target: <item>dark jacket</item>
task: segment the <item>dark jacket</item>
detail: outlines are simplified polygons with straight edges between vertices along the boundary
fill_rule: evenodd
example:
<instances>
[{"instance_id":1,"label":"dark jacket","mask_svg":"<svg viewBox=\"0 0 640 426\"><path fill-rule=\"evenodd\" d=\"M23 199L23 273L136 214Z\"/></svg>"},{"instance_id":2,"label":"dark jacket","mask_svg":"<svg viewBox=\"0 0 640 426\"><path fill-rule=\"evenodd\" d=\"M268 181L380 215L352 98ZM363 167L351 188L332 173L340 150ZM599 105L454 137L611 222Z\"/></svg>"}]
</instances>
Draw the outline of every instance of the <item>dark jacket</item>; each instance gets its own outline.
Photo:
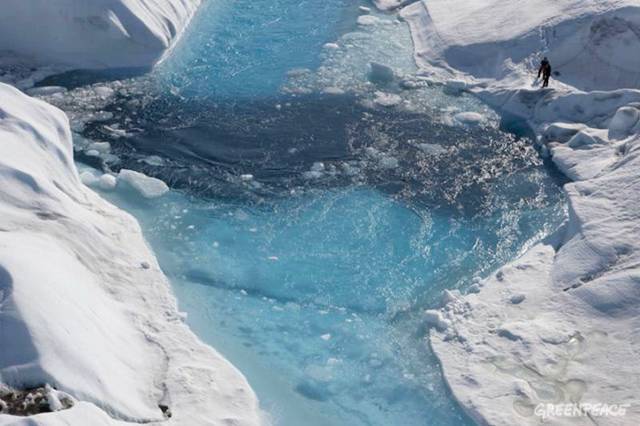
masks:
<instances>
[{"instance_id":1,"label":"dark jacket","mask_svg":"<svg viewBox=\"0 0 640 426\"><path fill-rule=\"evenodd\" d=\"M539 79L541 75L545 78L549 78L551 76L552 70L551 66L548 60L544 59L541 63L538 74Z\"/></svg>"}]
</instances>

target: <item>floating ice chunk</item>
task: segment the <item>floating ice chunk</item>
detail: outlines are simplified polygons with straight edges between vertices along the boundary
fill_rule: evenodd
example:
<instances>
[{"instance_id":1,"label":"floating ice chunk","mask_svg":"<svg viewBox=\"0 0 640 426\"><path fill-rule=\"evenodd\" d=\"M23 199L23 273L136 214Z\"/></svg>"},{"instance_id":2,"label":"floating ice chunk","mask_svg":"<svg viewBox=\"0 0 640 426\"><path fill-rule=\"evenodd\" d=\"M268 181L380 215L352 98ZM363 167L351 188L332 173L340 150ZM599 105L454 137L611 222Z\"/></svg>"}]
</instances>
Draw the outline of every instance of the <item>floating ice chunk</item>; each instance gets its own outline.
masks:
<instances>
[{"instance_id":1,"label":"floating ice chunk","mask_svg":"<svg viewBox=\"0 0 640 426\"><path fill-rule=\"evenodd\" d=\"M118 156L108 153L110 154L102 154L101 157L104 162L112 165L120 163L120 159Z\"/></svg>"},{"instance_id":2,"label":"floating ice chunk","mask_svg":"<svg viewBox=\"0 0 640 426\"><path fill-rule=\"evenodd\" d=\"M611 121L609 125L609 138L614 139L623 139L634 133L633 129L637 126L640 119L640 112L636 107L626 106L618 109Z\"/></svg>"},{"instance_id":3,"label":"floating ice chunk","mask_svg":"<svg viewBox=\"0 0 640 426\"><path fill-rule=\"evenodd\" d=\"M106 86L99 86L94 88L94 91L96 95L103 98L107 98L111 97L115 93L114 89L111 88Z\"/></svg>"},{"instance_id":4,"label":"floating ice chunk","mask_svg":"<svg viewBox=\"0 0 640 426\"><path fill-rule=\"evenodd\" d=\"M371 13L371 8L364 6L359 6L359 11L362 13L367 14Z\"/></svg>"},{"instance_id":5,"label":"floating ice chunk","mask_svg":"<svg viewBox=\"0 0 640 426\"><path fill-rule=\"evenodd\" d=\"M110 174L103 174L98 180L98 185L102 190L109 191L114 190L117 184L117 180L116 177Z\"/></svg>"},{"instance_id":6,"label":"floating ice chunk","mask_svg":"<svg viewBox=\"0 0 640 426\"><path fill-rule=\"evenodd\" d=\"M113 119L114 115L112 112L106 111L98 111L91 115L90 121L98 122L107 121Z\"/></svg>"},{"instance_id":7,"label":"floating ice chunk","mask_svg":"<svg viewBox=\"0 0 640 426\"><path fill-rule=\"evenodd\" d=\"M383 156L379 161L379 165L383 168L388 169L392 169L397 168L399 163L397 159L395 157L389 156Z\"/></svg>"},{"instance_id":8,"label":"floating ice chunk","mask_svg":"<svg viewBox=\"0 0 640 426\"><path fill-rule=\"evenodd\" d=\"M427 326L434 327L439 331L445 331L448 327L448 322L444 318L441 312L437 310L426 310L424 316L425 322Z\"/></svg>"},{"instance_id":9,"label":"floating ice chunk","mask_svg":"<svg viewBox=\"0 0 640 426\"><path fill-rule=\"evenodd\" d=\"M81 173L80 174L80 178L82 183L87 186L92 186L96 184L98 180L98 179L95 175L95 174L89 171L85 171Z\"/></svg>"},{"instance_id":10,"label":"floating ice chunk","mask_svg":"<svg viewBox=\"0 0 640 426\"><path fill-rule=\"evenodd\" d=\"M324 334L320 336L322 340L323 340L327 341L331 339L331 337L332 337L330 333L325 333L327 334Z\"/></svg>"},{"instance_id":11,"label":"floating ice chunk","mask_svg":"<svg viewBox=\"0 0 640 426\"><path fill-rule=\"evenodd\" d=\"M433 144L423 143L418 145L418 148L423 152L430 155L439 155L443 154L447 152L447 149L443 147L444 146L437 144Z\"/></svg>"},{"instance_id":12,"label":"floating ice chunk","mask_svg":"<svg viewBox=\"0 0 640 426\"><path fill-rule=\"evenodd\" d=\"M328 50L334 50L339 49L340 46L336 43L327 43L323 45L324 48Z\"/></svg>"},{"instance_id":13,"label":"floating ice chunk","mask_svg":"<svg viewBox=\"0 0 640 426\"><path fill-rule=\"evenodd\" d=\"M163 166L165 163L163 158L155 155L151 155L140 160L139 161L152 166Z\"/></svg>"},{"instance_id":14,"label":"floating ice chunk","mask_svg":"<svg viewBox=\"0 0 640 426\"><path fill-rule=\"evenodd\" d=\"M100 153L109 153L111 149L111 146L109 142L93 142L88 145L86 149L89 150L94 150L99 152Z\"/></svg>"},{"instance_id":15,"label":"floating ice chunk","mask_svg":"<svg viewBox=\"0 0 640 426\"><path fill-rule=\"evenodd\" d=\"M402 102L402 98L399 95L390 93L380 92L376 92L374 102L379 105L385 107L391 107L396 106Z\"/></svg>"},{"instance_id":16,"label":"floating ice chunk","mask_svg":"<svg viewBox=\"0 0 640 426\"><path fill-rule=\"evenodd\" d=\"M442 304L445 305L456 302L461 298L461 294L459 290L444 290L442 296Z\"/></svg>"},{"instance_id":17,"label":"floating ice chunk","mask_svg":"<svg viewBox=\"0 0 640 426\"><path fill-rule=\"evenodd\" d=\"M323 175L323 173L318 171L308 171L303 174L303 177L308 180L312 180L321 178Z\"/></svg>"},{"instance_id":18,"label":"floating ice chunk","mask_svg":"<svg viewBox=\"0 0 640 426\"><path fill-rule=\"evenodd\" d=\"M242 174L240 177L241 181L245 182L253 180L254 176L251 174Z\"/></svg>"},{"instance_id":19,"label":"floating ice chunk","mask_svg":"<svg viewBox=\"0 0 640 426\"><path fill-rule=\"evenodd\" d=\"M369 72L368 77L371 82L378 84L387 84L393 82L395 78L395 74L394 70L390 67L386 65L375 62L371 62L369 65Z\"/></svg>"},{"instance_id":20,"label":"floating ice chunk","mask_svg":"<svg viewBox=\"0 0 640 426\"><path fill-rule=\"evenodd\" d=\"M399 83L402 88L408 90L412 90L427 87L430 85L425 79L414 77L406 77Z\"/></svg>"},{"instance_id":21,"label":"floating ice chunk","mask_svg":"<svg viewBox=\"0 0 640 426\"><path fill-rule=\"evenodd\" d=\"M481 290L481 286L478 284L476 283L469 286L467 293L470 294L476 294L480 292Z\"/></svg>"},{"instance_id":22,"label":"floating ice chunk","mask_svg":"<svg viewBox=\"0 0 640 426\"><path fill-rule=\"evenodd\" d=\"M481 124L485 120L484 116L478 113L474 112L462 112L454 115L454 119L458 122L466 125L475 126Z\"/></svg>"},{"instance_id":23,"label":"floating ice chunk","mask_svg":"<svg viewBox=\"0 0 640 426\"><path fill-rule=\"evenodd\" d=\"M117 181L118 185L123 184L133 189L145 198L149 199L161 197L169 191L168 186L163 181L132 170L122 169L118 175Z\"/></svg>"},{"instance_id":24,"label":"floating ice chunk","mask_svg":"<svg viewBox=\"0 0 640 426\"><path fill-rule=\"evenodd\" d=\"M380 19L374 16L370 15L363 15L358 17L357 22L359 25L366 26L372 26L378 24L380 21Z\"/></svg>"},{"instance_id":25,"label":"floating ice chunk","mask_svg":"<svg viewBox=\"0 0 640 426\"><path fill-rule=\"evenodd\" d=\"M354 176L358 174L359 173L359 169L355 167L348 163L342 163L341 166L343 172L348 176Z\"/></svg>"},{"instance_id":26,"label":"floating ice chunk","mask_svg":"<svg viewBox=\"0 0 640 426\"><path fill-rule=\"evenodd\" d=\"M365 154L370 157L375 157L379 155L379 151L374 147L366 147L365 150Z\"/></svg>"},{"instance_id":27,"label":"floating ice chunk","mask_svg":"<svg viewBox=\"0 0 640 426\"><path fill-rule=\"evenodd\" d=\"M320 162L315 162L312 166L310 170L313 172L321 172L325 171L325 167L324 163Z\"/></svg>"},{"instance_id":28,"label":"floating ice chunk","mask_svg":"<svg viewBox=\"0 0 640 426\"><path fill-rule=\"evenodd\" d=\"M45 86L41 87L35 87L27 90L27 94L31 96L37 97L42 96L50 96L56 94L62 93L66 93L67 89L63 87L59 86Z\"/></svg>"},{"instance_id":29,"label":"floating ice chunk","mask_svg":"<svg viewBox=\"0 0 640 426\"><path fill-rule=\"evenodd\" d=\"M118 138L125 137L129 136L125 130L119 129L114 126L105 126L107 125L103 126L103 129L109 132L112 136Z\"/></svg>"},{"instance_id":30,"label":"floating ice chunk","mask_svg":"<svg viewBox=\"0 0 640 426\"><path fill-rule=\"evenodd\" d=\"M89 149L84 152L85 155L92 157L100 157L100 152L94 149Z\"/></svg>"}]
</instances>

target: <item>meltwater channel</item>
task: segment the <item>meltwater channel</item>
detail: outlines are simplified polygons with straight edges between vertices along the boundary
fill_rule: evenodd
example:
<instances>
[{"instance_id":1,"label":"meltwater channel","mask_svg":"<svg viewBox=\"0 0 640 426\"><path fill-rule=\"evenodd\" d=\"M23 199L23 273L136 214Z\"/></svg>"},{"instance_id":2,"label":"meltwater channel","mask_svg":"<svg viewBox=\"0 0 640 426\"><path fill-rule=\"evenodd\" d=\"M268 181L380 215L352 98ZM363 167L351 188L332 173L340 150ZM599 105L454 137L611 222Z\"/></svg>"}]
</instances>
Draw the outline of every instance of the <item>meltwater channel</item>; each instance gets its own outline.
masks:
<instances>
[{"instance_id":1,"label":"meltwater channel","mask_svg":"<svg viewBox=\"0 0 640 426\"><path fill-rule=\"evenodd\" d=\"M426 339L428 332L422 320L423 310L438 307L444 290L468 291L472 284L556 229L565 216L565 204L558 175L540 159L529 141L500 130L498 115L467 95L448 92L416 75L409 29L393 16L375 13L356 24L360 7L372 5L346 0L212 0L205 3L194 22L170 56L148 76L98 83L101 93L115 93L108 103L82 118L96 84L76 87L56 102L70 113L77 133L78 160L106 170L135 169L167 181L173 190L161 199L143 200L128 191L104 192L104 196L137 216L170 281L191 327L206 342L218 349L245 374L275 425L471 425L450 394ZM111 154L102 158L81 153L86 140L111 142ZM88 77L72 73L51 79L48 83L76 86ZM370 72L371 61L393 67L396 77Z\"/></svg>"}]
</instances>

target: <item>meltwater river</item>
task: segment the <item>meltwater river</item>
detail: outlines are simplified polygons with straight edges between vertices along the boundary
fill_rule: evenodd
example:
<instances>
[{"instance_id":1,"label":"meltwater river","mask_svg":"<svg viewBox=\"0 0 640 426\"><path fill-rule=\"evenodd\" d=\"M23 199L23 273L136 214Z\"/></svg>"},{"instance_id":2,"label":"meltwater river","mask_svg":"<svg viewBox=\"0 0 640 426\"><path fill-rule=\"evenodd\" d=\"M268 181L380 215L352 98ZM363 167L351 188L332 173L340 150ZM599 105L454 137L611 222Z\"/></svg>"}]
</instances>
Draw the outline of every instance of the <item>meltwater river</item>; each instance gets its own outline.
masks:
<instances>
[{"instance_id":1,"label":"meltwater river","mask_svg":"<svg viewBox=\"0 0 640 426\"><path fill-rule=\"evenodd\" d=\"M79 152L79 160L107 169L132 168L167 181L173 189L166 197L148 201L121 191L103 194L138 218L172 285L190 325L203 340L218 349L245 374L275 425L462 425L471 423L455 402L442 379L439 365L429 348L421 312L439 306L444 289L465 291L478 279L513 258L557 227L566 212L557 174L539 159L530 142L500 130L498 115L467 95L449 93L416 77L408 28L393 16L374 13L356 23L364 3L342 0L209 0L169 57L148 76L99 83L102 92L115 92L108 103L82 118L90 89L78 87L57 101L75 118L74 128L87 139L111 142L111 153L105 162ZM77 86L101 77L72 72L44 83ZM395 79L369 75L370 61L394 67Z\"/></svg>"}]
</instances>

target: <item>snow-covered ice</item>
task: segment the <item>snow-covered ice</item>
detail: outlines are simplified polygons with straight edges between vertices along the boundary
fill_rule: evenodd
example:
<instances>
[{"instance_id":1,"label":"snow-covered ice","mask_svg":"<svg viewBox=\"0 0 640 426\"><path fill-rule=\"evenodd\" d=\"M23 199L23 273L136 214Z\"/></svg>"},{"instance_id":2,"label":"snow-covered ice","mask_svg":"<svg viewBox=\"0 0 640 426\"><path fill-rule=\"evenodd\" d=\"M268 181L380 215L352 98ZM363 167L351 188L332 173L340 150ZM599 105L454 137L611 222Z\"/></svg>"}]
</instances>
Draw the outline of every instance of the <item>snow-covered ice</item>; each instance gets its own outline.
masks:
<instances>
[{"instance_id":1,"label":"snow-covered ice","mask_svg":"<svg viewBox=\"0 0 640 426\"><path fill-rule=\"evenodd\" d=\"M3 217L0 232L0 383L20 389L51 385L78 401L72 408L25 418L0 415L0 424L23 425L85 424L108 425L129 422L188 424L259 424L260 414L256 398L243 376L217 352L201 343L182 321L167 281L143 238L138 224L132 217L109 204L82 184L74 165L71 136L67 118L62 112L9 86L0 84L0 133L2 155L0 161L0 208ZM159 405L167 405L174 416L167 420ZM100 177L100 185L108 184L107 179Z\"/></svg>"},{"instance_id":2,"label":"snow-covered ice","mask_svg":"<svg viewBox=\"0 0 640 426\"><path fill-rule=\"evenodd\" d=\"M157 62L182 32L200 4L200 0L63 0L50 1L29 0L3 0L0 18L0 50L9 51L43 65L52 64L80 68L147 67Z\"/></svg>"},{"instance_id":3,"label":"snow-covered ice","mask_svg":"<svg viewBox=\"0 0 640 426\"><path fill-rule=\"evenodd\" d=\"M412 30L417 62L424 76L460 91L469 91L504 113L526 120L537 134L539 146L573 182L564 186L569 198L570 215L567 224L552 237L531 248L518 260L504 267L464 296L451 291L440 310L425 312L425 322L431 327L430 342L442 363L444 374L456 398L479 424L506 425L540 425L539 404L618 404L624 407L625 414L603 416L591 405L587 415L568 417L550 415L543 424L570 424L631 425L640 423L638 367L640 312L640 240L637 235L640 222L640 90L640 70L636 64L640 21L640 3L633 0L564 0L560 1L462 0L430 0L416 2L399 11ZM548 56L558 74L552 77L551 89L540 89L534 75L541 56Z\"/></svg>"},{"instance_id":4,"label":"snow-covered ice","mask_svg":"<svg viewBox=\"0 0 640 426\"><path fill-rule=\"evenodd\" d=\"M118 173L117 182L134 190L139 193L142 197L150 199L151 198L157 198L167 193L169 190L168 186L161 180L154 178L132 170L123 169Z\"/></svg>"}]
</instances>

